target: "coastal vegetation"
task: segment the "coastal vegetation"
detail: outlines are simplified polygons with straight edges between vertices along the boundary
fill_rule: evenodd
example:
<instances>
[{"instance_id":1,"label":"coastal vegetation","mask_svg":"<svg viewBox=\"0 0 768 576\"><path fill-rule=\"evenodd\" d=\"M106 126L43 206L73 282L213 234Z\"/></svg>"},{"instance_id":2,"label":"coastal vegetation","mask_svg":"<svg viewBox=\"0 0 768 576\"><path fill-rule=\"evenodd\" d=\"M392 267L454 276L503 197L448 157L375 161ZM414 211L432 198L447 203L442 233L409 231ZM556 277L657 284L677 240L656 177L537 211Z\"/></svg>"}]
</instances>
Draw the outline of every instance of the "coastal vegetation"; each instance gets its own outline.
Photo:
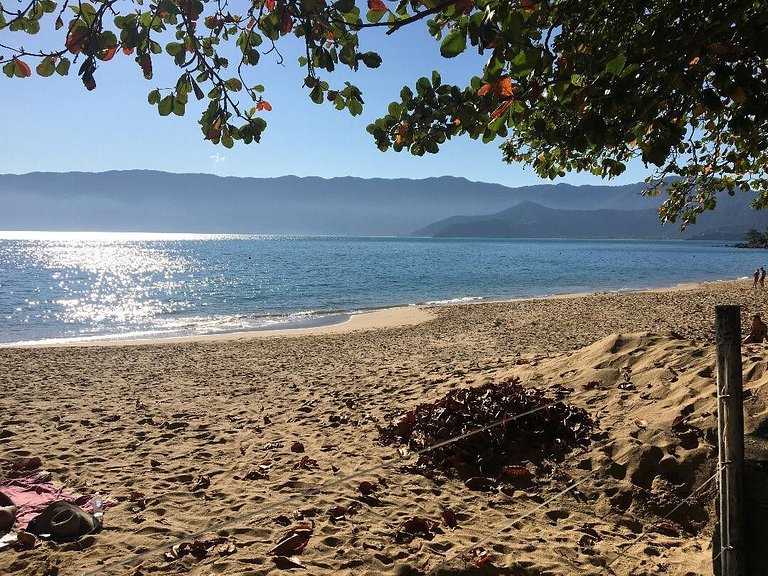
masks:
<instances>
[{"instance_id":1,"label":"coastal vegetation","mask_svg":"<svg viewBox=\"0 0 768 576\"><path fill-rule=\"evenodd\" d=\"M105 0L97 3L32 0L23 7L0 2L0 31L5 35L0 63L7 77L67 75L73 69L88 90L96 89L99 68L120 57L132 58L147 81L161 63L177 68L178 78L173 87L152 89L147 98L161 116L184 115L191 96L204 103L199 121L204 138L226 147L259 141L272 105L264 96L266 87L254 81L253 69L264 59L282 61L280 48L286 37L296 37L305 47L298 63L306 70L304 85L312 101L360 115L364 99L360 88L346 81L334 84L334 69L379 68L382 56L362 45L366 28L383 28L394 43L402 27L425 25L447 60L472 49L487 58L464 86L445 84L437 70L401 90L399 101L390 103L385 115L367 127L379 149L436 154L448 139L462 135L488 142L501 139L505 160L530 165L540 176L552 179L573 171L586 171L608 178L621 174L633 158L654 169L647 193L668 195L658 211L662 220L687 224L716 206L718 192L752 191L756 208L768 206L767 139L768 45L764 42L768 21L765 2L753 0L627 1L599 0L366 0L249 0L234 14L231 5L211 0ZM43 44L59 31L58 45L30 47L30 37L43 30Z\"/></svg>"},{"instance_id":2,"label":"coastal vegetation","mask_svg":"<svg viewBox=\"0 0 768 576\"><path fill-rule=\"evenodd\" d=\"M747 231L745 236L746 242L738 244L735 246L745 248L768 248L768 226L766 229L762 232L755 228L751 228Z\"/></svg>"}]
</instances>

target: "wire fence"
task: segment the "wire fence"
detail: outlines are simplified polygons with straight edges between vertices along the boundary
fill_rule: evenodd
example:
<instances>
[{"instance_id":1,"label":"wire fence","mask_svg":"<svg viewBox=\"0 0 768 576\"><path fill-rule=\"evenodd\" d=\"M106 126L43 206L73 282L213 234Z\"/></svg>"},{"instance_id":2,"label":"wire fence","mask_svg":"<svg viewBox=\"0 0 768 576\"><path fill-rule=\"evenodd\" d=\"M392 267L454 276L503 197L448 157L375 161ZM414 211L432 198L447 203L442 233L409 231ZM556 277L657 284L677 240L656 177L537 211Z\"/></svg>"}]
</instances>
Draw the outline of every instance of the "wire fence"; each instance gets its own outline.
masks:
<instances>
[{"instance_id":1,"label":"wire fence","mask_svg":"<svg viewBox=\"0 0 768 576\"><path fill-rule=\"evenodd\" d=\"M717 479L723 467L718 467L718 469L708 478L704 481L685 498L668 512L660 519L663 521L669 519L672 515L695 496L702 491L713 481ZM629 549L640 541L644 535L641 533L636 539L631 542L612 560L605 566L608 568L625 555Z\"/></svg>"},{"instance_id":2,"label":"wire fence","mask_svg":"<svg viewBox=\"0 0 768 576\"><path fill-rule=\"evenodd\" d=\"M257 510L231 517L208 525L201 529L178 538L158 545L147 550L106 564L84 575L89 576L113 573L120 568L135 566L151 556L170 549L178 545L195 540L205 535L217 532L244 522L257 520L275 510L300 500L309 499L332 490L349 481L367 476L373 473L388 470L406 463L411 459L534 414L561 404L566 400L573 402L586 399L605 389L584 390L580 393L561 391L557 400L520 413L508 416L471 431L411 452L399 452L391 460L366 467L349 474L268 504ZM429 571L432 575L451 562L472 550L500 537L517 526L524 520L542 510L617 463L632 452L645 447L643 444L634 444L618 455L610 457L607 463L591 470L585 475L540 503L527 510L489 536L468 546L464 546ZM682 506L712 482L719 475L720 469L695 489L682 501L661 519L666 520ZM607 449L624 438L616 438L588 447L589 453ZM606 565L608 569L646 534L641 533L634 541L630 543ZM696 414L688 414L689 419Z\"/></svg>"}]
</instances>

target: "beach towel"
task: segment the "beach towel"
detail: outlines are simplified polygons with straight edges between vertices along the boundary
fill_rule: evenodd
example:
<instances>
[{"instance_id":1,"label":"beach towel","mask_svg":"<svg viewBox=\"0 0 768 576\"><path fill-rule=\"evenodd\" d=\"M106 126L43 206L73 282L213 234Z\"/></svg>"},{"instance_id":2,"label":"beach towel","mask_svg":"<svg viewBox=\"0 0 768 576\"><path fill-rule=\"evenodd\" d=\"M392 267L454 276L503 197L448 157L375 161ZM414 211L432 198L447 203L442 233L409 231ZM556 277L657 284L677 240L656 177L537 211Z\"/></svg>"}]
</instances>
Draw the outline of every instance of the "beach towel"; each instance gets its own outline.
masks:
<instances>
[{"instance_id":1,"label":"beach towel","mask_svg":"<svg viewBox=\"0 0 768 576\"><path fill-rule=\"evenodd\" d=\"M32 518L40 514L54 502L61 501L72 503L92 513L92 496L84 495L78 496L68 493L58 486L50 482L50 475L45 472L38 472L28 476L0 481L0 493L4 498L0 497L0 501L7 499L18 508L15 523L12 529L19 530L24 530ZM109 505L105 502L105 508Z\"/></svg>"}]
</instances>

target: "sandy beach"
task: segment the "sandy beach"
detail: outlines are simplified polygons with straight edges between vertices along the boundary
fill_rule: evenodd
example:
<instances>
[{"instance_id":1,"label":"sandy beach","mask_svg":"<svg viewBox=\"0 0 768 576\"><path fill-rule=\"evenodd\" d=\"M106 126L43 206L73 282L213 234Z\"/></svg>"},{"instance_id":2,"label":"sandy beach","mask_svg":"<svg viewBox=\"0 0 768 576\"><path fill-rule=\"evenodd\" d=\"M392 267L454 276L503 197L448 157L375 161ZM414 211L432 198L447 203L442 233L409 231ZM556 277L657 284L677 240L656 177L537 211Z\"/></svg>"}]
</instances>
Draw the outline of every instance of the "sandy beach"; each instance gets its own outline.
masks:
<instances>
[{"instance_id":1,"label":"sandy beach","mask_svg":"<svg viewBox=\"0 0 768 576\"><path fill-rule=\"evenodd\" d=\"M346 324L300 331L228 335L202 339L56 347L0 348L0 479L18 476L11 466L20 457L37 456L54 483L77 495L99 492L114 505L106 510L103 530L71 544L40 543L30 550L0 550L0 572L8 574L80 575L87 574L415 574L598 575L711 575L715 482L703 486L717 467L714 332L714 305L741 304L744 330L754 312L768 315L768 290L753 290L747 280L707 283L662 290L593 294L501 302L387 310L356 317ZM475 491L448 473L428 477L404 471L397 447L380 443L379 426L390 424L400 412L440 398L451 390L512 379L543 389L568 389L567 403L584 409L600 423L592 444L555 461L521 462L535 475L531 486ZM765 344L744 347L746 431L754 430L768 414ZM292 527L311 532L305 548L292 556L302 567L288 565L268 553ZM434 520L434 534L404 542L396 534L410 517ZM209 542L207 553L167 559L170 545L182 542ZM693 433L681 435L672 426L682 414Z\"/></svg>"}]
</instances>

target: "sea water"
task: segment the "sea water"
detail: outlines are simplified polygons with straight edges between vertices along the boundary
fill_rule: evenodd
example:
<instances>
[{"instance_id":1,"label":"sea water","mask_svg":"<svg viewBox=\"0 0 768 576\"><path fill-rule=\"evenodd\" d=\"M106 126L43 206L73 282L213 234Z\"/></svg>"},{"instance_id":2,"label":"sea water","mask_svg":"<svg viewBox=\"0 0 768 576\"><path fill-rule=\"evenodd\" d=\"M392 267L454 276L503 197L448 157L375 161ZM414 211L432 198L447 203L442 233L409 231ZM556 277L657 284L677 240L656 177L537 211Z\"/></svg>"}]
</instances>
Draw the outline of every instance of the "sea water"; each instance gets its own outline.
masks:
<instances>
[{"instance_id":1,"label":"sea water","mask_svg":"<svg viewBox=\"0 0 768 576\"><path fill-rule=\"evenodd\" d=\"M749 276L758 265L768 266L768 251L737 249L718 242L688 241L620 241L500 239L436 239L105 233L66 233L0 232L0 343L15 343L175 337L240 331L315 326L343 321L355 312L394 306L506 299L568 293L625 290L670 286L682 283Z\"/></svg>"}]
</instances>

